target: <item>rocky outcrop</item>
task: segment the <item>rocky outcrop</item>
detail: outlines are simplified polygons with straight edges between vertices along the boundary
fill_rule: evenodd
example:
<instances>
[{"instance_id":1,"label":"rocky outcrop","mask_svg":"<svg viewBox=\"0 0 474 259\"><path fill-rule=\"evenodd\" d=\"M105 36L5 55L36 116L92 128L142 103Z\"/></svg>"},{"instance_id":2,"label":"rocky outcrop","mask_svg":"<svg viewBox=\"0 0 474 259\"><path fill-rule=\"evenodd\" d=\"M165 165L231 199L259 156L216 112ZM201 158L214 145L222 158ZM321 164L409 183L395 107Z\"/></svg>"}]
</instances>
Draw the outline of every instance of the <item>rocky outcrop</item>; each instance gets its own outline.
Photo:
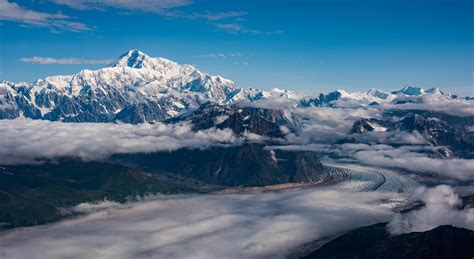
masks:
<instances>
[{"instance_id":1,"label":"rocky outcrop","mask_svg":"<svg viewBox=\"0 0 474 259\"><path fill-rule=\"evenodd\" d=\"M310 259L325 258L337 258L341 259L348 258L398 258L441 259L448 258L471 259L474 255L474 249L472 245L474 242L474 231L450 226L440 226L434 229L424 232L416 232L395 236L391 236L386 230L386 223L382 223L354 230L331 241L323 246L319 249L303 258Z\"/></svg>"}]
</instances>

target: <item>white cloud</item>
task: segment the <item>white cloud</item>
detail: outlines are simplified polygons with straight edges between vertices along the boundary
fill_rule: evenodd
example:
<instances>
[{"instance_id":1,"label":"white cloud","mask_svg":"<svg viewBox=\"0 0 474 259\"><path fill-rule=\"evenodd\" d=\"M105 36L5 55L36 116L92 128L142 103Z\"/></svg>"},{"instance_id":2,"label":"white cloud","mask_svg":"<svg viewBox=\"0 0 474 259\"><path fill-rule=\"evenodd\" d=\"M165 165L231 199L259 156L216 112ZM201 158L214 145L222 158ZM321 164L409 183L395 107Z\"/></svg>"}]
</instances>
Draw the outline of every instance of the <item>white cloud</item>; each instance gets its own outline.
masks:
<instances>
[{"instance_id":1,"label":"white cloud","mask_svg":"<svg viewBox=\"0 0 474 259\"><path fill-rule=\"evenodd\" d=\"M209 11L200 13L195 12L189 13L177 9L181 7L185 7L190 5L194 2L190 0L113 0L49 0L57 4L80 10L98 10L102 11L108 8L113 8L122 10L144 12L157 14L162 16L174 18L195 19L203 19L209 21L214 21L232 18L237 18L246 15L246 12L238 11L219 12L215 13Z\"/></svg>"},{"instance_id":2,"label":"white cloud","mask_svg":"<svg viewBox=\"0 0 474 259\"><path fill-rule=\"evenodd\" d=\"M254 29L250 29L245 27L241 24L237 23L214 23L213 25L217 28L229 33L234 34L242 34L263 35L275 35L282 34L285 32L282 30L266 31Z\"/></svg>"},{"instance_id":3,"label":"white cloud","mask_svg":"<svg viewBox=\"0 0 474 259\"><path fill-rule=\"evenodd\" d=\"M318 107L313 107L309 108L299 108L291 110L301 119L302 131L296 136L290 136L289 141L302 144L317 143L333 143L343 138L347 137L350 130L355 120L361 117L376 118L380 116L380 111L373 109L362 109L340 108Z\"/></svg>"},{"instance_id":4,"label":"white cloud","mask_svg":"<svg viewBox=\"0 0 474 259\"><path fill-rule=\"evenodd\" d=\"M75 58L59 58L43 57L39 57L33 56L35 57L27 58L21 58L17 60L24 63L46 64L66 64L70 65L79 64L86 64L90 65L99 64L109 64L113 61L112 59L98 60L83 59Z\"/></svg>"},{"instance_id":5,"label":"white cloud","mask_svg":"<svg viewBox=\"0 0 474 259\"><path fill-rule=\"evenodd\" d=\"M50 0L53 2L60 5L64 5L74 9L84 10L88 10L93 9L102 10L109 7L121 9L131 10L138 11L153 12L158 13L164 10L173 8L186 6L191 4L193 0L117 0L54 0Z\"/></svg>"},{"instance_id":6,"label":"white cloud","mask_svg":"<svg viewBox=\"0 0 474 259\"><path fill-rule=\"evenodd\" d=\"M109 8L114 8L120 10L133 11L151 13L170 18L197 19L201 19L212 22L220 20L231 19L238 19L248 13L240 11L212 12L208 11L200 13L195 12L189 13L176 9L193 4L192 0L91 0L49 0L56 4L79 10L96 10L103 11ZM16 22L26 26L47 27L53 32L64 31L80 32L94 30L86 24L80 22L72 21L72 18L59 12L57 13L38 12L21 6L14 2L6 0L0 0L0 20L6 20ZM242 30L249 33L256 34L267 34L256 30Z\"/></svg>"},{"instance_id":7,"label":"white cloud","mask_svg":"<svg viewBox=\"0 0 474 259\"><path fill-rule=\"evenodd\" d=\"M78 157L88 160L104 158L112 154L121 153L152 152L156 151L175 150L182 147L199 148L206 148L213 145L230 144L235 144L239 141L230 129L221 130L213 128L209 130L194 132L189 124L166 125L161 123L132 125L131 124L95 123L68 123L23 119L0 120L0 161L5 164L30 163L39 158L52 158L68 156Z\"/></svg>"},{"instance_id":8,"label":"white cloud","mask_svg":"<svg viewBox=\"0 0 474 259\"><path fill-rule=\"evenodd\" d=\"M347 192L324 188L317 189L290 190L272 192L218 195L174 196L163 196L156 199L135 203L122 204L108 203L96 206L88 204L77 206L76 211L89 213L85 216L41 227L18 229L0 236L0 257L11 258L193 258L284 258L287 253L306 242L339 234L357 227L391 219L393 213L377 203L382 199L398 198L400 194L388 193L361 193Z\"/></svg>"},{"instance_id":9,"label":"white cloud","mask_svg":"<svg viewBox=\"0 0 474 259\"><path fill-rule=\"evenodd\" d=\"M245 54L237 52L233 53L217 53L205 54L196 56L196 57L203 58L238 58L246 56L250 56L249 54Z\"/></svg>"},{"instance_id":10,"label":"white cloud","mask_svg":"<svg viewBox=\"0 0 474 259\"><path fill-rule=\"evenodd\" d=\"M474 208L468 208L461 210L456 207L461 205L461 201L458 196L454 191L452 187L445 185L441 185L433 188L429 188L421 187L415 190L414 197L420 199L426 204L424 208L404 214L397 214L395 218L389 223L388 228L392 234L399 234L403 233L427 231L441 225L452 225L458 227L474 230Z\"/></svg>"},{"instance_id":11,"label":"white cloud","mask_svg":"<svg viewBox=\"0 0 474 259\"><path fill-rule=\"evenodd\" d=\"M249 29L238 23L246 20L243 18L247 13L243 11L209 12L211 11L199 12L191 12L183 11L182 8L193 4L193 0L122 0L118 1L114 0L49 0L52 2L59 5L67 6L74 9L83 10L105 10L108 8L113 8L121 10L150 13L153 13L165 17L173 18L192 19L190 20L200 19L205 20L215 27L223 31L234 34L272 35L277 34L282 34L283 30L267 31L253 29ZM226 22L218 22L216 21L226 20Z\"/></svg>"},{"instance_id":12,"label":"white cloud","mask_svg":"<svg viewBox=\"0 0 474 259\"><path fill-rule=\"evenodd\" d=\"M429 157L424 151L428 148L418 147L402 146L398 148L387 146L380 150L377 145L369 147L373 150L362 150L355 152L354 157L361 162L370 165L400 168L418 172L431 173L435 173L439 175L462 180L474 180L474 160L466 159L438 159Z\"/></svg>"},{"instance_id":13,"label":"white cloud","mask_svg":"<svg viewBox=\"0 0 474 259\"><path fill-rule=\"evenodd\" d=\"M172 10L174 11L169 11L160 13L160 15L171 17L183 18L188 19L203 19L209 21L214 21L232 18L238 19L238 18L246 15L248 13L239 11L240 12L234 11L223 12L213 13L208 11L203 13L188 13L180 11L178 11Z\"/></svg>"},{"instance_id":14,"label":"white cloud","mask_svg":"<svg viewBox=\"0 0 474 259\"><path fill-rule=\"evenodd\" d=\"M59 5L63 5L78 10L98 10L103 11L109 8L137 12L153 13L165 17L173 18L192 19L190 20L201 19L207 21L215 27L226 32L234 34L272 35L285 33L282 30L268 31L253 29L248 29L238 22L245 21L244 17L247 13L243 11L236 11L214 12L207 11L203 12L191 12L183 11L182 8L193 4L193 0L122 0L118 1L114 0L49 0L52 2ZM218 22L216 21L226 20L226 22Z\"/></svg>"},{"instance_id":15,"label":"white cloud","mask_svg":"<svg viewBox=\"0 0 474 259\"><path fill-rule=\"evenodd\" d=\"M39 12L25 8L13 2L10 2L6 0L0 0L0 20L6 20L15 22L19 23L23 25L41 27L45 27L49 28L53 31L59 30L77 32L86 31L93 30L83 23L71 21L71 17L58 12L59 13L53 13Z\"/></svg>"},{"instance_id":16,"label":"white cloud","mask_svg":"<svg viewBox=\"0 0 474 259\"><path fill-rule=\"evenodd\" d=\"M388 109L411 110L423 110L439 112L455 116L464 117L474 116L474 106L472 100L454 99L449 96L432 94L428 94L420 96L401 96L396 99L405 102L392 104L394 103L383 104L381 108Z\"/></svg>"}]
</instances>

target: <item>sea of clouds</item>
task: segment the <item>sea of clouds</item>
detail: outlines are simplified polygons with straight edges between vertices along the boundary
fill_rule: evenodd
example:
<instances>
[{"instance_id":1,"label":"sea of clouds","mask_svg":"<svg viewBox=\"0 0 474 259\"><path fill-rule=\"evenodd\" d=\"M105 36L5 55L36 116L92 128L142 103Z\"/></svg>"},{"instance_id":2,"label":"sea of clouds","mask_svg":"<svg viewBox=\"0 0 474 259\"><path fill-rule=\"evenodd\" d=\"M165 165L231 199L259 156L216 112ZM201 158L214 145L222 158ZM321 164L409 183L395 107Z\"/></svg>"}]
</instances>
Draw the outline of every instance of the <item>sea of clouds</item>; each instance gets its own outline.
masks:
<instances>
[{"instance_id":1,"label":"sea of clouds","mask_svg":"<svg viewBox=\"0 0 474 259\"><path fill-rule=\"evenodd\" d=\"M0 258L209 258L284 258L291 250L312 240L329 237L360 226L391 220L393 214L388 208L378 205L381 199L399 198L401 194L391 193L355 193L328 188L298 189L273 192L243 193L239 194L180 196L159 196L140 202L121 204L106 202L98 204L82 204L72 209L76 212L84 212L85 216L44 226L17 229L10 232L0 234Z\"/></svg>"},{"instance_id":2,"label":"sea of clouds","mask_svg":"<svg viewBox=\"0 0 474 259\"><path fill-rule=\"evenodd\" d=\"M141 201L122 204L106 201L95 204L86 203L70 208L69 212L83 213L82 216L49 225L17 229L0 233L0 258L194 258L283 258L292 251L307 242L331 238L355 228L380 222L389 222L388 229L393 235L415 231L427 231L440 225L449 224L474 230L474 208L458 209L461 202L453 188L444 185L431 188L420 187L408 193L408 199L421 199L427 206L405 214L396 214L389 209L390 201L400 201L406 194L383 192L351 192L332 187L320 188L293 189L278 191L231 194L152 196Z\"/></svg>"}]
</instances>

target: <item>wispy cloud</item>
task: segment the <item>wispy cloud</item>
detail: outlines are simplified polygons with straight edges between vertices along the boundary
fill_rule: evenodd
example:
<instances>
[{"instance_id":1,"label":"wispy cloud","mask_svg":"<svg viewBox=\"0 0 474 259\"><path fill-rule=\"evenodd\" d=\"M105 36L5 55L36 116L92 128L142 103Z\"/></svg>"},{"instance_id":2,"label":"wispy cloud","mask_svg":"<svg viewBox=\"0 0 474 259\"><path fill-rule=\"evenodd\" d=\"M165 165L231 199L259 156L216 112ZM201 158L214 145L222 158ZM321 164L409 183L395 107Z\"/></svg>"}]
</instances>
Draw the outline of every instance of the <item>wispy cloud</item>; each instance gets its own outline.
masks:
<instances>
[{"instance_id":1,"label":"wispy cloud","mask_svg":"<svg viewBox=\"0 0 474 259\"><path fill-rule=\"evenodd\" d=\"M218 53L204 54L196 56L196 57L201 58L238 58L248 56L252 56L255 54L246 54L237 52L235 53Z\"/></svg>"},{"instance_id":2,"label":"wispy cloud","mask_svg":"<svg viewBox=\"0 0 474 259\"><path fill-rule=\"evenodd\" d=\"M243 62L235 62L232 64L237 65L243 65L246 66L250 64L246 61L241 61Z\"/></svg>"},{"instance_id":3,"label":"wispy cloud","mask_svg":"<svg viewBox=\"0 0 474 259\"><path fill-rule=\"evenodd\" d=\"M84 64L90 65L101 64L109 64L114 60L112 59L94 60L89 59L69 58L59 58L43 57L39 57L33 56L35 57L27 57L18 59L18 61L25 63L44 64L48 64L46 65L53 64L73 65Z\"/></svg>"},{"instance_id":4,"label":"wispy cloud","mask_svg":"<svg viewBox=\"0 0 474 259\"><path fill-rule=\"evenodd\" d=\"M139 11L154 12L159 13L166 9L185 6L189 5L193 2L190 0L119 0L121 1L113 0L51 0L51 2L61 5L67 6L74 9L83 10L90 10L94 9L99 10L104 10L111 7L113 8L131 10Z\"/></svg>"},{"instance_id":5,"label":"wispy cloud","mask_svg":"<svg viewBox=\"0 0 474 259\"><path fill-rule=\"evenodd\" d=\"M414 192L413 197L422 200L425 205L422 209L413 211L406 214L397 214L387 227L392 234L397 234L413 232L420 232L430 230L441 225L452 225L473 230L474 230L474 208L466 208L462 210L458 209L462 203L461 199L457 195L452 187L445 185L440 185L433 188L419 187Z\"/></svg>"},{"instance_id":6,"label":"wispy cloud","mask_svg":"<svg viewBox=\"0 0 474 259\"><path fill-rule=\"evenodd\" d=\"M187 12L179 9L193 4L193 0L123 0L119 1L111 0L49 0L52 2L59 5L63 5L78 10L97 10L104 11L111 8L115 9L131 11L136 11L148 13L153 13L164 17L188 19L200 19L208 22L214 26L225 32L235 34L269 35L282 34L283 30L267 31L245 28L240 22L247 20L243 17L248 13L241 11L211 12L210 11L200 12ZM226 22L219 22L216 21L226 20Z\"/></svg>"},{"instance_id":7,"label":"wispy cloud","mask_svg":"<svg viewBox=\"0 0 474 259\"><path fill-rule=\"evenodd\" d=\"M39 12L25 8L13 2L10 2L6 0L0 0L0 20L4 20L11 21L27 26L43 27L50 28L52 32L65 31L80 32L84 31L88 31L92 30L90 27L83 23L71 21L71 17L70 17L59 12L57 13L53 13Z\"/></svg>"},{"instance_id":8,"label":"wispy cloud","mask_svg":"<svg viewBox=\"0 0 474 259\"><path fill-rule=\"evenodd\" d=\"M239 17L245 15L245 12L231 11L214 13L209 11L201 13L195 12L190 13L179 10L176 10L180 7L184 7L192 4L193 0L123 0L119 1L113 0L50 0L55 4L67 6L67 7L79 10L97 10L104 11L108 8L121 9L121 10L136 11L150 13L154 13L162 16L189 19L204 19L210 21L214 21L223 19Z\"/></svg>"},{"instance_id":9,"label":"wispy cloud","mask_svg":"<svg viewBox=\"0 0 474 259\"><path fill-rule=\"evenodd\" d=\"M192 4L193 0L122 0L118 1L112 0L49 0L55 4L65 6L78 10L94 10L105 11L111 9L141 12L152 13L165 17L198 20L204 20L220 30L228 33L235 34L269 35L282 34L282 30L267 31L247 28L239 23L246 20L244 17L247 13L243 11L209 12L186 12L178 9ZM84 23L73 21L71 17L60 12L55 13L41 12L35 11L21 6L14 2L6 0L0 0L0 20L6 20L16 22L26 26L45 27L50 28L52 32L67 31L78 32L94 30Z\"/></svg>"},{"instance_id":10,"label":"wispy cloud","mask_svg":"<svg viewBox=\"0 0 474 259\"><path fill-rule=\"evenodd\" d=\"M399 168L424 173L432 173L451 178L462 180L473 180L474 176L471 172L474 167L474 160L468 159L460 159L456 158L450 159L439 159L430 157L427 152L431 147L406 146L402 146L397 148L384 145L374 145L360 151L361 147L358 147L353 157L366 164L380 166Z\"/></svg>"},{"instance_id":11,"label":"wispy cloud","mask_svg":"<svg viewBox=\"0 0 474 259\"><path fill-rule=\"evenodd\" d=\"M207 11L208 12L200 13L189 13L178 11L168 11L166 12L160 12L160 15L171 17L183 18L188 19L203 19L209 21L214 21L231 18L239 18L247 14L246 12L236 11L221 12L215 13Z\"/></svg>"},{"instance_id":12,"label":"wispy cloud","mask_svg":"<svg viewBox=\"0 0 474 259\"><path fill-rule=\"evenodd\" d=\"M236 52L234 53L216 53L204 54L196 56L196 57L200 58L209 59L224 59L233 60L232 64L237 65L241 65L245 66L249 65L249 61L242 59L248 57L256 55L254 54L247 54Z\"/></svg>"},{"instance_id":13,"label":"wispy cloud","mask_svg":"<svg viewBox=\"0 0 474 259\"><path fill-rule=\"evenodd\" d=\"M254 29L250 29L245 27L241 24L237 23L214 23L213 25L217 28L232 34L242 34L263 35L275 35L282 34L285 32L282 30L266 31Z\"/></svg>"}]
</instances>

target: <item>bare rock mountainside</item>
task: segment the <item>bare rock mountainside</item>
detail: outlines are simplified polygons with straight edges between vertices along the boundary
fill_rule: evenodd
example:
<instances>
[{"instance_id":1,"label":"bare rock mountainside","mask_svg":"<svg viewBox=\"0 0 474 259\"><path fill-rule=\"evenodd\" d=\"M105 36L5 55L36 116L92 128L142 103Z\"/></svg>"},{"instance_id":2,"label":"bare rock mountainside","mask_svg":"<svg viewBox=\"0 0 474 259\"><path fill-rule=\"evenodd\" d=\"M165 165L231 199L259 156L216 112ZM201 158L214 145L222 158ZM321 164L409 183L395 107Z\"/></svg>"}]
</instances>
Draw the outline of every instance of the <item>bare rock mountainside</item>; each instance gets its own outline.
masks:
<instances>
[{"instance_id":1,"label":"bare rock mountainside","mask_svg":"<svg viewBox=\"0 0 474 259\"><path fill-rule=\"evenodd\" d=\"M414 232L395 236L391 236L386 229L386 222L364 227L349 232L327 243L319 249L304 257L306 259L329 258L398 258L428 258L433 259L450 258L469 259L474 256L474 250L471 245L474 241L474 231L469 230L448 225L440 226L431 230L423 232Z\"/></svg>"}]
</instances>

